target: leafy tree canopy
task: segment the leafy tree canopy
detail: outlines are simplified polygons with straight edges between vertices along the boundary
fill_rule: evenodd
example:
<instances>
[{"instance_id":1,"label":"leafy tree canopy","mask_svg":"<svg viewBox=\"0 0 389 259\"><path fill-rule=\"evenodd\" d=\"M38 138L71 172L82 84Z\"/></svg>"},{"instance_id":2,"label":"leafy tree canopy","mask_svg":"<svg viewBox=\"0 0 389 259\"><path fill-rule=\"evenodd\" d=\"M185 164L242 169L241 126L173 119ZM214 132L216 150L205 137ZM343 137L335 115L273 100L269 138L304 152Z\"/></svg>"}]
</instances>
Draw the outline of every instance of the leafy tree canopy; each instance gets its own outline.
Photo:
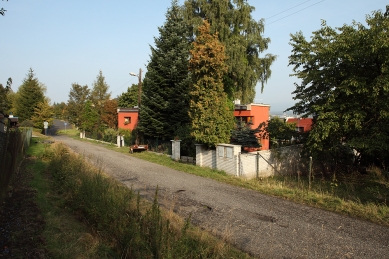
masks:
<instances>
[{"instance_id":1,"label":"leafy tree canopy","mask_svg":"<svg viewBox=\"0 0 389 259\"><path fill-rule=\"evenodd\" d=\"M270 143L272 144L272 147L276 147L281 142L279 141L288 140L292 140L290 139L295 138L297 139L299 134L296 130L296 124L294 123L286 123L283 119L276 117L272 117L271 119L266 122L261 123L258 128L260 129L259 131L262 138L266 138L270 139Z\"/></svg>"},{"instance_id":2,"label":"leafy tree canopy","mask_svg":"<svg viewBox=\"0 0 389 259\"><path fill-rule=\"evenodd\" d=\"M90 90L89 90L87 85L83 86L80 85L76 83L73 83L69 93L69 98L67 104L67 116L70 122L74 124L77 128L81 126L83 110L87 101L89 98Z\"/></svg>"},{"instance_id":3,"label":"leafy tree canopy","mask_svg":"<svg viewBox=\"0 0 389 259\"><path fill-rule=\"evenodd\" d=\"M318 156L324 152L330 153L334 161L346 147L356 150L359 155L359 162L367 164L375 163L381 165L388 165L389 161L389 61L389 17L380 11L376 11L366 17L366 26L357 22L334 29L330 27L323 21L320 30L313 32L310 41L306 40L301 31L291 36L292 54L289 59L296 75L302 82L296 84L295 96L296 104L289 109L298 114L314 117L314 124L307 140L307 144L313 155Z\"/></svg>"},{"instance_id":4,"label":"leafy tree canopy","mask_svg":"<svg viewBox=\"0 0 389 259\"><path fill-rule=\"evenodd\" d=\"M246 0L185 0L185 9L186 21L192 28L192 36L195 37L197 27L202 25L203 20L206 19L211 25L211 33L218 32L218 38L225 45L227 58L226 63L228 68L227 72L223 78L224 84L224 91L228 94L230 99L234 98L242 100L243 103L248 103L253 101L255 96L255 88L258 82L262 84L261 91L263 91L264 85L271 76L271 66L276 57L271 54L267 54L262 57L259 55L263 52L266 51L271 40L262 36L264 29L264 20L255 21L250 14L254 11L254 7L249 5Z\"/></svg>"},{"instance_id":5,"label":"leafy tree canopy","mask_svg":"<svg viewBox=\"0 0 389 259\"><path fill-rule=\"evenodd\" d=\"M102 122L109 128L113 129L117 129L118 125L118 116L117 111L118 105L116 100L114 99L112 100L108 100L105 104L104 109L105 107L105 111L103 115L102 116Z\"/></svg>"},{"instance_id":6,"label":"leafy tree canopy","mask_svg":"<svg viewBox=\"0 0 389 259\"><path fill-rule=\"evenodd\" d=\"M118 107L125 108L130 108L138 105L138 93L139 85L137 84L132 84L129 88L128 86L127 92L122 93L117 99Z\"/></svg>"},{"instance_id":7,"label":"leafy tree canopy","mask_svg":"<svg viewBox=\"0 0 389 259\"><path fill-rule=\"evenodd\" d=\"M98 113L94 106L94 104L89 100L87 100L82 111L81 118L81 123L80 128L85 131L88 132L94 132L98 131L100 118Z\"/></svg>"}]
</instances>

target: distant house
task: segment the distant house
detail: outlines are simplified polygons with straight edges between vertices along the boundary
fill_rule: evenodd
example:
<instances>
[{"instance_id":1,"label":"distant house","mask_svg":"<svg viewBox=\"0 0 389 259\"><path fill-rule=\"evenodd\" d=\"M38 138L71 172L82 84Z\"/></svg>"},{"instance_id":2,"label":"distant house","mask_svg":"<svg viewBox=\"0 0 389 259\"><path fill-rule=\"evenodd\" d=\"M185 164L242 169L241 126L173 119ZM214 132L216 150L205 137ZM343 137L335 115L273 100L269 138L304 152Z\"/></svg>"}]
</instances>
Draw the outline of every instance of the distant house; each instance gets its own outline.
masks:
<instances>
[{"instance_id":1,"label":"distant house","mask_svg":"<svg viewBox=\"0 0 389 259\"><path fill-rule=\"evenodd\" d=\"M286 123L295 123L296 125L296 131L301 132L306 132L311 130L312 124L313 123L312 118L301 118L291 117L287 117L286 119Z\"/></svg>"},{"instance_id":2,"label":"distant house","mask_svg":"<svg viewBox=\"0 0 389 259\"><path fill-rule=\"evenodd\" d=\"M266 122L270 119L269 118L270 105L266 104L258 104L250 103L252 104L241 105L239 100L236 100L235 103L234 115L237 120L247 123L251 123L251 128L257 128L262 122ZM261 146L262 144L261 150L268 150L269 148L269 139L261 138L260 141Z\"/></svg>"},{"instance_id":3,"label":"distant house","mask_svg":"<svg viewBox=\"0 0 389 259\"><path fill-rule=\"evenodd\" d=\"M127 129L132 130L137 126L139 115L139 108L135 107L133 108L119 108L117 109L118 117L118 128L121 129Z\"/></svg>"}]
</instances>

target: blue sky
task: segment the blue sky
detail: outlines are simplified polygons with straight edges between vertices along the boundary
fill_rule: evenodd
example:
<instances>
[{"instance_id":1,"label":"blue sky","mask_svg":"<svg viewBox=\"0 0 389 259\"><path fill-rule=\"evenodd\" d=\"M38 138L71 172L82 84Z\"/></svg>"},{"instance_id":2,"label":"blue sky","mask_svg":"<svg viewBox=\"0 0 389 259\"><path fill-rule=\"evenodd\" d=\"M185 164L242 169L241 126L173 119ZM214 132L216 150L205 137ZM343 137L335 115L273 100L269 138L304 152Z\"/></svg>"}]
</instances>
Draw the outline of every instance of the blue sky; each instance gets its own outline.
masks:
<instances>
[{"instance_id":1,"label":"blue sky","mask_svg":"<svg viewBox=\"0 0 389 259\"><path fill-rule=\"evenodd\" d=\"M164 24L166 11L172 5L170 0L115 1L91 0L80 1L70 0L65 1L31 0L0 1L0 7L7 10L6 15L0 18L1 39L0 44L0 82L4 85L10 76L13 80L12 90L17 91L30 67L34 70L39 81L47 86L46 96L53 102L67 102L72 82L91 87L101 69L114 98L119 95L131 85L138 82L137 78L130 76L129 72L138 72L140 67L145 73L150 53L150 45L154 45L154 37L159 37L158 28ZM272 40L267 52L278 56L272 67L272 75L261 95L258 83L255 101L270 104L272 113L284 110L294 104L292 93L297 78L288 76L292 73L292 67L288 67L288 57L291 52L290 35L300 31L308 38L313 31L320 29L322 18L330 27L339 27L345 24L351 24L353 20L363 23L367 14L379 9L384 10L388 2L383 0L289 0L274 0L270 1L248 0L249 4L255 7L252 17L256 20L264 18L266 22L264 35Z\"/></svg>"}]
</instances>

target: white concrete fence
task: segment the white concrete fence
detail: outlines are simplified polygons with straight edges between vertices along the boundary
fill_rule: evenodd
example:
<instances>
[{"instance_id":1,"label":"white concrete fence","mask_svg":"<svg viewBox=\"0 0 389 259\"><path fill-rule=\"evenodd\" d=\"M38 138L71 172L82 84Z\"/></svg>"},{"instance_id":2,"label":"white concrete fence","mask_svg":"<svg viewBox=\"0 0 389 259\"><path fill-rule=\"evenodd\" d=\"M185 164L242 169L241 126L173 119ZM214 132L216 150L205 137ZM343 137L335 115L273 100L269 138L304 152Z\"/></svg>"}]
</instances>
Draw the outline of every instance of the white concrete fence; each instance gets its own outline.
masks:
<instances>
[{"instance_id":1,"label":"white concrete fence","mask_svg":"<svg viewBox=\"0 0 389 259\"><path fill-rule=\"evenodd\" d=\"M249 179L254 178L266 177L278 174L289 174L300 173L298 172L304 168L301 168L300 154L301 148L300 146L292 146L269 150L256 152L245 153L241 153L241 145L222 144L218 144L215 151L207 149L202 145L196 145L196 165L225 171L228 174Z\"/></svg>"}]
</instances>

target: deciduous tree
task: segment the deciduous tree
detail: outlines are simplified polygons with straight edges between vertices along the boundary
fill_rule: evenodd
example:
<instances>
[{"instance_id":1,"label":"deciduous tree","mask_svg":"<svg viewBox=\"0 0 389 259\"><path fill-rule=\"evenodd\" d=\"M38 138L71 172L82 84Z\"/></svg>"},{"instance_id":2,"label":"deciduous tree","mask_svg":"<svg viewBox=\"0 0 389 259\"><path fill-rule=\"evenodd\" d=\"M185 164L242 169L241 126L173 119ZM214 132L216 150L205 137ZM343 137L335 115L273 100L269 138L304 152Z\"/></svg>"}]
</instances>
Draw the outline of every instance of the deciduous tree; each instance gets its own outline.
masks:
<instances>
[{"instance_id":1,"label":"deciduous tree","mask_svg":"<svg viewBox=\"0 0 389 259\"><path fill-rule=\"evenodd\" d=\"M105 102L105 107L104 105L105 110L103 115L102 116L102 122L108 127L113 129L117 129L118 125L118 116L117 111L118 105L116 100L114 98L113 100L109 100Z\"/></svg>"},{"instance_id":2,"label":"deciduous tree","mask_svg":"<svg viewBox=\"0 0 389 259\"><path fill-rule=\"evenodd\" d=\"M139 92L138 91L139 85L137 84L132 84L129 88L128 86L127 92L122 93L118 98L117 103L118 103L118 107L125 108L130 108L138 105L138 96Z\"/></svg>"},{"instance_id":3,"label":"deciduous tree","mask_svg":"<svg viewBox=\"0 0 389 259\"><path fill-rule=\"evenodd\" d=\"M290 63L294 68L295 76L301 79L301 83L296 84L295 96L296 104L289 109L304 116L314 116L314 124L308 138L307 144L313 155L318 157L325 153L329 154L335 162L341 157L345 149L358 151L359 157L359 162L366 164L374 163L385 166L389 164L389 59L389 18L380 11L376 11L366 17L366 26L357 22L334 29L326 25L323 20L321 30L314 31L310 41L306 40L301 32L292 35L291 44L293 48Z\"/></svg>"},{"instance_id":4,"label":"deciduous tree","mask_svg":"<svg viewBox=\"0 0 389 259\"><path fill-rule=\"evenodd\" d=\"M87 85L83 86L80 85L76 83L73 83L69 93L69 98L67 104L67 116L70 122L74 124L77 128L81 126L82 119L81 117L86 103L89 98L90 90L89 90Z\"/></svg>"},{"instance_id":5,"label":"deciduous tree","mask_svg":"<svg viewBox=\"0 0 389 259\"><path fill-rule=\"evenodd\" d=\"M224 91L228 94L230 99L235 98L242 100L243 103L248 103L253 101L255 96L255 88L258 82L261 84L261 91L263 91L264 85L271 76L271 66L276 57L271 54L267 54L261 57L260 54L267 49L271 39L263 37L264 27L264 20L255 21L251 15L255 8L249 5L247 0L185 0L185 8L186 20L192 28L193 36L195 39L196 28L201 25L205 18L211 25L211 33L218 32L218 38L224 45L226 49L226 54L229 58L226 62L228 68L227 72L223 78L224 87Z\"/></svg>"},{"instance_id":6,"label":"deciduous tree","mask_svg":"<svg viewBox=\"0 0 389 259\"><path fill-rule=\"evenodd\" d=\"M89 100L87 100L82 111L81 118L81 122L80 129L93 134L97 133L99 128L100 117L97 110L95 108L93 103Z\"/></svg>"},{"instance_id":7,"label":"deciduous tree","mask_svg":"<svg viewBox=\"0 0 389 259\"><path fill-rule=\"evenodd\" d=\"M223 78L228 68L225 63L226 58L224 46L219 42L217 33L210 35L210 24L205 20L202 26L198 27L199 33L191 51L191 58L189 62L189 67L192 78L192 84L190 88L190 108L189 113L191 120L191 134L197 141L213 148L218 143L229 143L231 134L234 124L233 112L230 105L226 94L223 89Z\"/></svg>"}]
</instances>

